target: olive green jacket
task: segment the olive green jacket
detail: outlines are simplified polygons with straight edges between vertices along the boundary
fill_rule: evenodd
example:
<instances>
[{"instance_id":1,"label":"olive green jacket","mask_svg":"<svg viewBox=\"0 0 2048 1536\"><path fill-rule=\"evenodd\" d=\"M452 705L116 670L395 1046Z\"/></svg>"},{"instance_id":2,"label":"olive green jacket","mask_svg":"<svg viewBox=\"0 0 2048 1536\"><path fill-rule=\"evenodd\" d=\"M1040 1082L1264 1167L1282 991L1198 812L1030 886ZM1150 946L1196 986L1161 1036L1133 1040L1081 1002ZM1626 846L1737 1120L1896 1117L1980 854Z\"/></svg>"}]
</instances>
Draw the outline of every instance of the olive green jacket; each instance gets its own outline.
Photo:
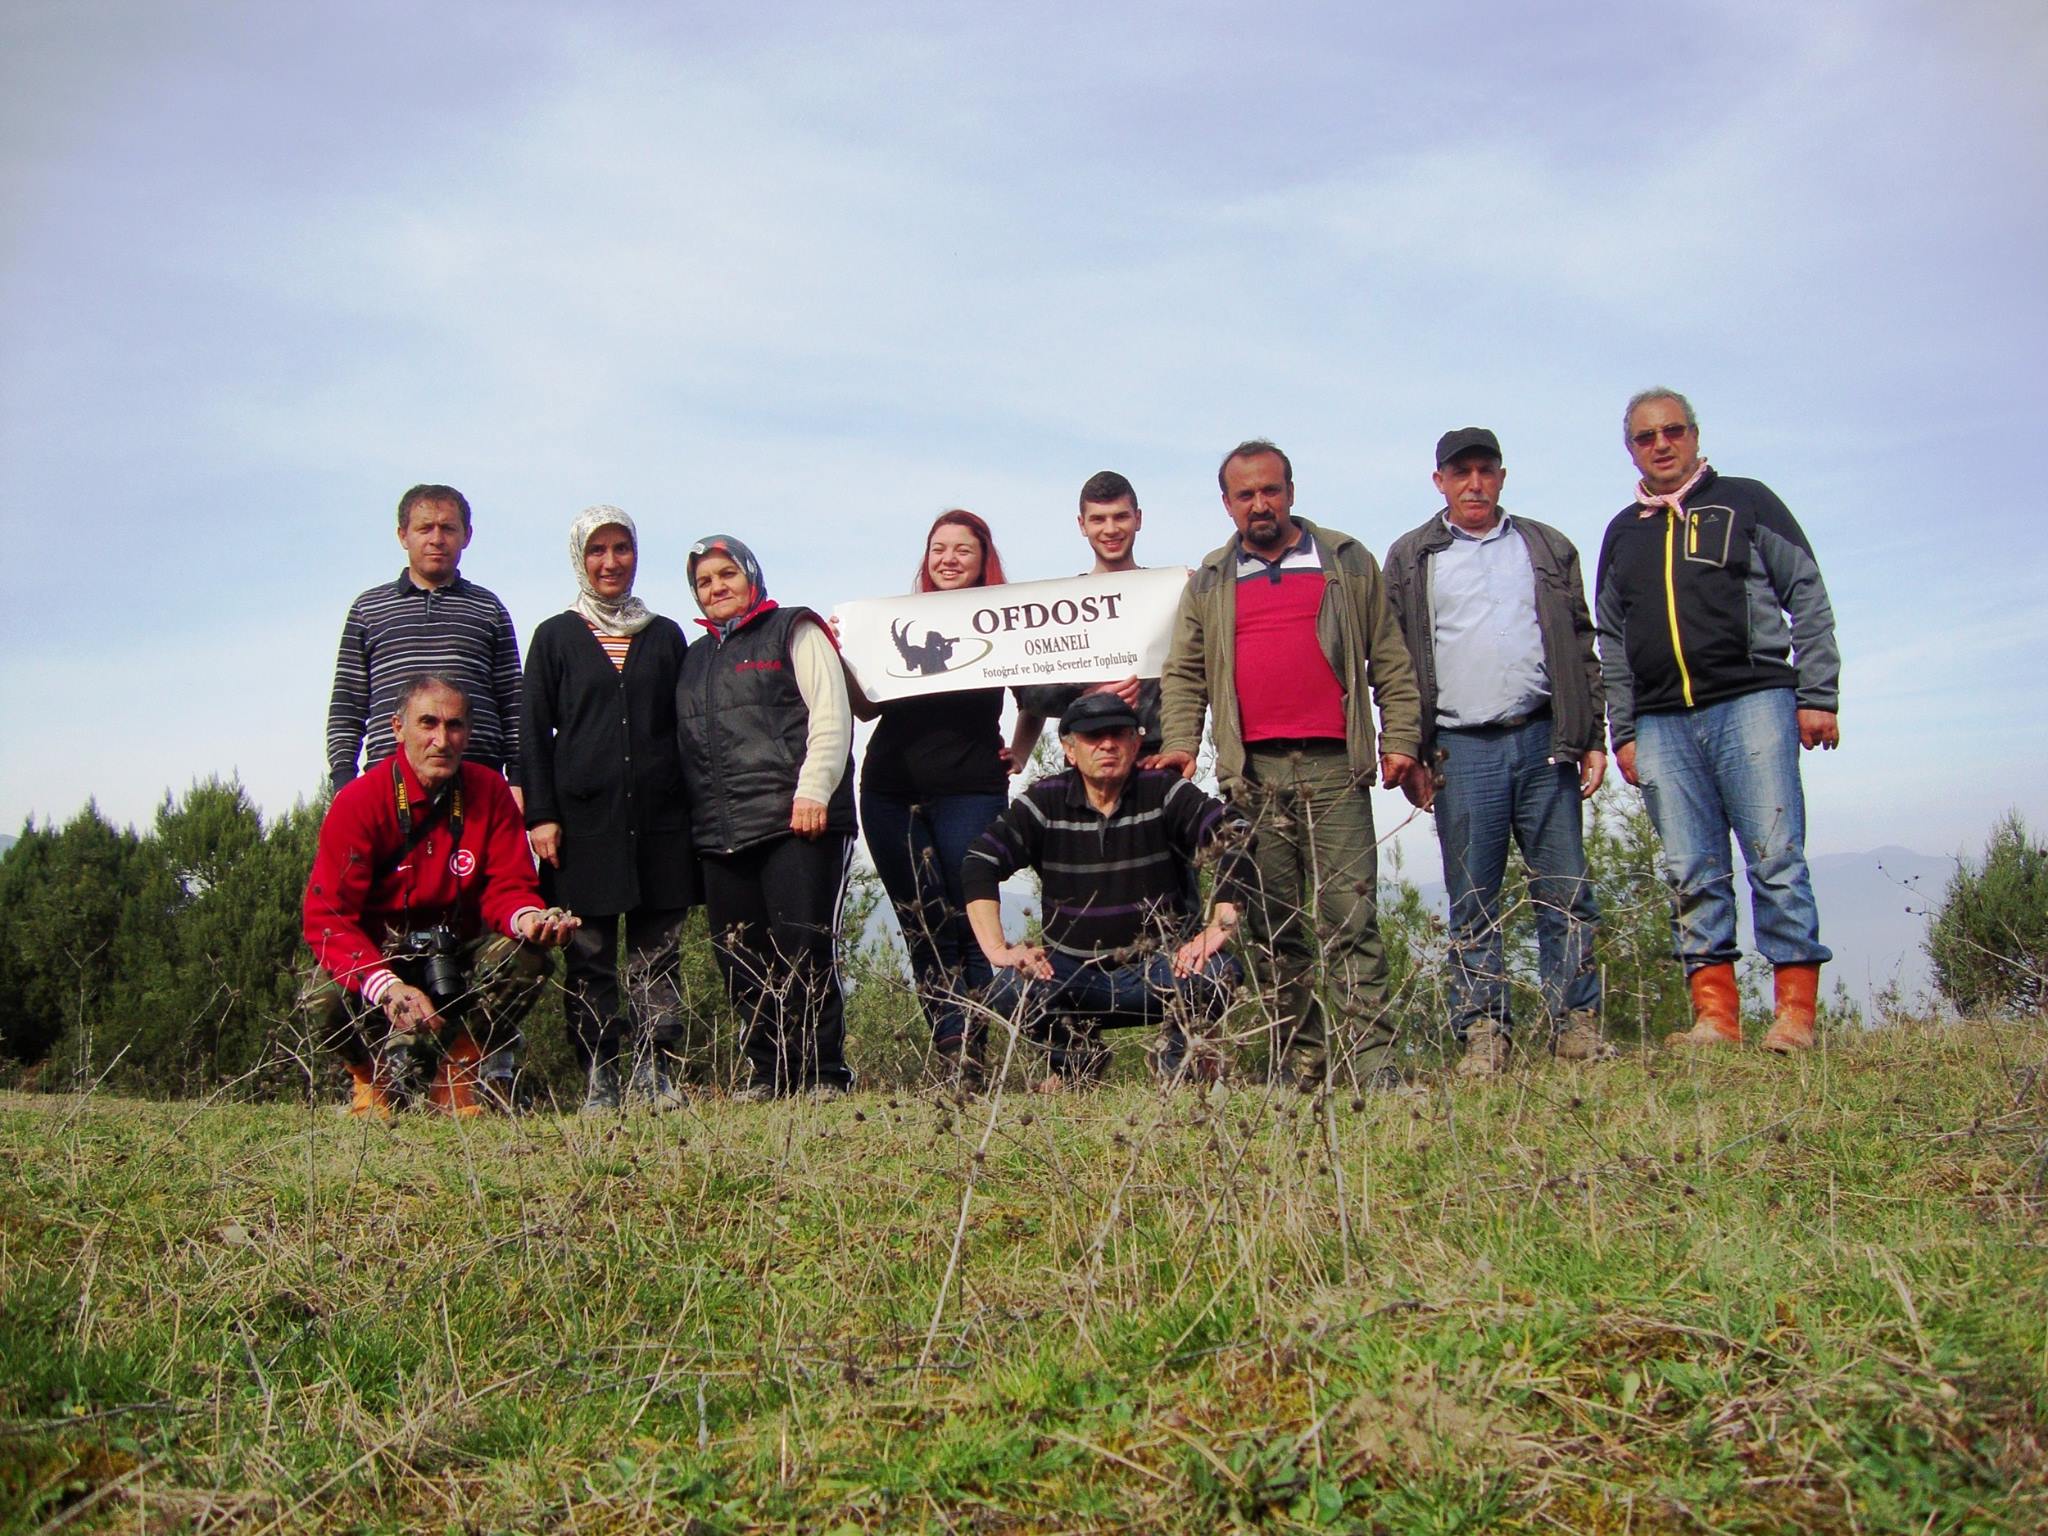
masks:
<instances>
[{"instance_id":1,"label":"olive green jacket","mask_svg":"<svg viewBox=\"0 0 2048 1536\"><path fill-rule=\"evenodd\" d=\"M1379 752L1419 755L1421 731L1420 698L1412 660L1387 601L1379 567L1371 551L1349 535L1319 528L1298 515L1292 520L1315 536L1327 585L1316 620L1318 638L1344 693L1348 761L1353 777L1366 783L1377 780ZM1162 679L1162 751L1198 753L1205 708L1212 713L1219 784L1232 793L1244 777L1245 755L1238 705L1235 586L1240 540L1235 536L1196 567L1181 598L1170 651ZM1376 748L1367 689L1380 708L1381 737ZM1285 679L1258 679L1257 686L1285 686Z\"/></svg>"}]
</instances>

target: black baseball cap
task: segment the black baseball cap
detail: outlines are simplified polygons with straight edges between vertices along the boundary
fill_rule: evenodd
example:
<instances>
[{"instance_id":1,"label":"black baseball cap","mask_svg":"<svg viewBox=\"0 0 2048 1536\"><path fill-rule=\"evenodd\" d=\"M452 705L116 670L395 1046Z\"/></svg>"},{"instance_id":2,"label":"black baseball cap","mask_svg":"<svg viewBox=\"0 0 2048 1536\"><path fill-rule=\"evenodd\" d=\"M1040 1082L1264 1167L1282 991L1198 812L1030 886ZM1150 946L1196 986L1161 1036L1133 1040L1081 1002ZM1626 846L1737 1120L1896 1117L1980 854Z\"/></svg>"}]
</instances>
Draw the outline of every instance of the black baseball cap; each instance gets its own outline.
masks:
<instances>
[{"instance_id":1,"label":"black baseball cap","mask_svg":"<svg viewBox=\"0 0 2048 1536\"><path fill-rule=\"evenodd\" d=\"M1097 691L1085 693L1063 712L1059 725L1059 735L1103 732L1123 727L1139 729L1138 717L1132 707L1115 694Z\"/></svg>"},{"instance_id":2,"label":"black baseball cap","mask_svg":"<svg viewBox=\"0 0 2048 1536\"><path fill-rule=\"evenodd\" d=\"M1503 458L1497 437L1491 430L1480 427L1464 427L1447 432L1439 438L1436 448L1436 464L1439 469L1462 453L1478 450L1486 452L1496 459Z\"/></svg>"}]
</instances>

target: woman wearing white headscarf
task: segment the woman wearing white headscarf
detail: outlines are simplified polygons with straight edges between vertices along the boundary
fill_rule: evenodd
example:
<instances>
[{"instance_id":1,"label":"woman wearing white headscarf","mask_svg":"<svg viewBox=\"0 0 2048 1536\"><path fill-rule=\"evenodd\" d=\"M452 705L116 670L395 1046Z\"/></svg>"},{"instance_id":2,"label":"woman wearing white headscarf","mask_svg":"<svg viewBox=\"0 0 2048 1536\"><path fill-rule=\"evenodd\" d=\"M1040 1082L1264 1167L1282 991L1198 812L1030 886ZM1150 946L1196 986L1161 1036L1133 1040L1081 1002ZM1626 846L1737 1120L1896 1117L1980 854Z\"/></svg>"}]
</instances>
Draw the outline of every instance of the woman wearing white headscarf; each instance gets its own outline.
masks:
<instances>
[{"instance_id":1,"label":"woman wearing white headscarf","mask_svg":"<svg viewBox=\"0 0 2048 1536\"><path fill-rule=\"evenodd\" d=\"M523 681L522 775L529 833L550 901L578 912L584 922L567 950L565 1007L570 1038L587 1073L586 1112L620 1108L630 1061L632 1089L663 1108L679 1102L672 1077L692 1064L682 1059L688 1025L677 978L679 929L701 894L676 733L676 686L687 642L675 621L655 614L632 592L637 563L637 532L631 517L614 506L590 506L571 524L570 555L579 590L574 606L539 625L529 647ZM623 995L616 957L622 921L627 953Z\"/></svg>"}]
</instances>

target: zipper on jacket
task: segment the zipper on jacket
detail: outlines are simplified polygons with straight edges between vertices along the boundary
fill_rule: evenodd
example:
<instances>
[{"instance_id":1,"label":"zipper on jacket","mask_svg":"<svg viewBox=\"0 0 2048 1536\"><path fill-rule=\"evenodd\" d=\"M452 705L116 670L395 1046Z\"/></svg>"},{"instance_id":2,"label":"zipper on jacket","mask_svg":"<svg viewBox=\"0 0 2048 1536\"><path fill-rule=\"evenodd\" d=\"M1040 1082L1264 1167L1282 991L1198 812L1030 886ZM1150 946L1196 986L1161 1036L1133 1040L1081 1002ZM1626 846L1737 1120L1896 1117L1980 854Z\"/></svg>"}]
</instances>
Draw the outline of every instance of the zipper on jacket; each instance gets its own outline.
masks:
<instances>
[{"instance_id":1,"label":"zipper on jacket","mask_svg":"<svg viewBox=\"0 0 2048 1536\"><path fill-rule=\"evenodd\" d=\"M1667 525L1665 539L1664 583L1670 634L1686 707L1691 708L1694 704L1692 684L1683 651L1678 618L1675 584L1677 509L1667 507Z\"/></svg>"}]
</instances>

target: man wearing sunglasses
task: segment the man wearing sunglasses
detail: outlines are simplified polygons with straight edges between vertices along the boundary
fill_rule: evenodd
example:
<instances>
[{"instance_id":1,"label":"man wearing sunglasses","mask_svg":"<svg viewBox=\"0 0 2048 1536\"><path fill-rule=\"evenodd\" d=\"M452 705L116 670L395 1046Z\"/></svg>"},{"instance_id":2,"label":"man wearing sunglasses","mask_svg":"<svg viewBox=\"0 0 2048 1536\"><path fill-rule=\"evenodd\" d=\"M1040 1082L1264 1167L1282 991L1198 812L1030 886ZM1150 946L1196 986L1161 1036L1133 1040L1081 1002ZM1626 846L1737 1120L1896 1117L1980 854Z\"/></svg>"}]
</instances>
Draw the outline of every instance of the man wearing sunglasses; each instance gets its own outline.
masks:
<instances>
[{"instance_id":1,"label":"man wearing sunglasses","mask_svg":"<svg viewBox=\"0 0 2048 1536\"><path fill-rule=\"evenodd\" d=\"M1839 663L1831 606L1810 543L1787 507L1761 482L1718 475L1701 455L1697 418L1684 396L1660 387L1635 396L1625 409L1625 442L1641 477L1634 502L1616 515L1606 532L1596 571L1596 620L1616 766L1642 793L1663 847L1663 874L1674 895L1674 948L1687 974L1694 1024L1667 1044L1707 1047L1741 1044L1731 832L1743 851L1758 948L1774 968L1775 1020L1761 1044L1780 1055L1812 1048L1819 967L1832 957L1822 942L1804 847L1805 819L1798 750L1837 747Z\"/></svg>"}]
</instances>

